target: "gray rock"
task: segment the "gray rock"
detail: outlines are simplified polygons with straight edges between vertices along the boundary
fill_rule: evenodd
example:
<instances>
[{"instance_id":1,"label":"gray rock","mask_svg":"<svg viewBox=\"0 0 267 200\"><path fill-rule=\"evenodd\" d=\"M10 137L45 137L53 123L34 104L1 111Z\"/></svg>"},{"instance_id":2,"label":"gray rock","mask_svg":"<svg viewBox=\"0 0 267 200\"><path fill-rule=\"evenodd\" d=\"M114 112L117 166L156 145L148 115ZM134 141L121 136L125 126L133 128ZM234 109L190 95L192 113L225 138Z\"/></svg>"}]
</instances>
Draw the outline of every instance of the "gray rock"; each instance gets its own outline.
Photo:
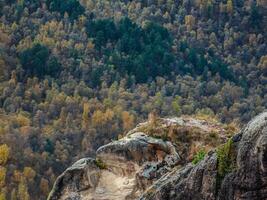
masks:
<instances>
[{"instance_id":1,"label":"gray rock","mask_svg":"<svg viewBox=\"0 0 267 200\"><path fill-rule=\"evenodd\" d=\"M267 199L267 113L262 113L251 121L238 135L233 137L233 141L231 154L234 158L234 167L230 172L226 173L222 180L219 180L218 157L217 152L211 152L199 163L195 166L189 164L179 170L175 169L168 174L162 177L151 186L140 198L142 200L170 200L174 199L185 200L211 200L215 199L224 200L256 200Z\"/></svg>"},{"instance_id":2,"label":"gray rock","mask_svg":"<svg viewBox=\"0 0 267 200\"><path fill-rule=\"evenodd\" d=\"M66 170L56 181L48 199L50 200L63 199L75 200L94 199L101 200L99 199L108 200L135 199L139 197L144 190L164 174L171 171L172 167L177 164L180 160L179 156L171 142L166 141L148 136L140 132L138 132L103 146L96 151L96 160L90 158L82 159Z\"/></svg>"},{"instance_id":3,"label":"gray rock","mask_svg":"<svg viewBox=\"0 0 267 200\"><path fill-rule=\"evenodd\" d=\"M228 174L223 181L219 195L219 199L225 200L228 199L241 199L254 200L267 199L267 113L262 113L262 114L254 118L247 126L242 132L242 138L237 147L237 168L233 172Z\"/></svg>"},{"instance_id":4,"label":"gray rock","mask_svg":"<svg viewBox=\"0 0 267 200\"><path fill-rule=\"evenodd\" d=\"M52 190L49 195L48 200L68 199L69 200L80 200L81 198L79 194L80 191L87 190L94 188L95 188L99 180L99 174L100 170L96 164L95 160L91 158L85 158L80 160L75 163L59 176L55 182Z\"/></svg>"},{"instance_id":5,"label":"gray rock","mask_svg":"<svg viewBox=\"0 0 267 200\"><path fill-rule=\"evenodd\" d=\"M184 200L259 200L267 199L267 112L256 117L244 128L239 133L232 137L230 142L220 147L220 151L212 150L206 155L204 159L195 165L188 163L182 166L183 161L177 151L177 147L170 142L147 135L139 130L146 124L141 125L131 131L123 138L119 140L103 146L97 150L96 156L96 160L89 158L82 159L66 170L56 181L48 199L53 200L61 199L76 200L131 200L135 199L146 200L171 200L175 199ZM200 121L188 119L184 120L178 119L167 119L160 125L165 128L170 123L174 123L192 127L198 126L202 129L209 127L211 131L215 128ZM224 134L224 131L218 131Z\"/></svg>"},{"instance_id":6,"label":"gray rock","mask_svg":"<svg viewBox=\"0 0 267 200\"><path fill-rule=\"evenodd\" d=\"M186 199L190 199L194 200L205 199L211 199L209 200L215 199L216 179L216 171L217 163L215 155L213 153L208 155L205 159L195 166L189 164L184 167L180 169L175 169L170 173L162 177L156 182L141 196L140 200L157 200Z\"/></svg>"},{"instance_id":7,"label":"gray rock","mask_svg":"<svg viewBox=\"0 0 267 200\"><path fill-rule=\"evenodd\" d=\"M136 163L141 166L143 164L147 162L164 162L167 166L172 166L178 163L180 160L179 154L177 153L175 148L171 142L165 141L161 139L151 137L141 132L136 132L121 139L117 141L112 142L99 148L96 153L98 159L105 160L105 162L108 166L109 161L119 160L119 162L124 161L130 161Z\"/></svg>"}]
</instances>

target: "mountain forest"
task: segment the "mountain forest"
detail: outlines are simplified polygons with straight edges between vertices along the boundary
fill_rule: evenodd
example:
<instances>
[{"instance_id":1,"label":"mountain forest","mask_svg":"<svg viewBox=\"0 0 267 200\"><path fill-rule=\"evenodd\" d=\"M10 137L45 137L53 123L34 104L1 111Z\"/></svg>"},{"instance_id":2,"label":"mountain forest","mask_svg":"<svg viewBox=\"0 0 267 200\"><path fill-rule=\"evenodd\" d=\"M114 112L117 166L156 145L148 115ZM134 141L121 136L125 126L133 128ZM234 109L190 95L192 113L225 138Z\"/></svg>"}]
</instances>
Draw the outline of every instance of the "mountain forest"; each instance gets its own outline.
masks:
<instances>
[{"instance_id":1,"label":"mountain forest","mask_svg":"<svg viewBox=\"0 0 267 200\"><path fill-rule=\"evenodd\" d=\"M93 156L97 147L122 137L138 123L146 120L151 112L160 117L188 115L217 121L229 128L242 125L267 107L267 2L262 0L97 0L0 0L0 200L45 200L57 176L76 160L86 156Z\"/></svg>"}]
</instances>

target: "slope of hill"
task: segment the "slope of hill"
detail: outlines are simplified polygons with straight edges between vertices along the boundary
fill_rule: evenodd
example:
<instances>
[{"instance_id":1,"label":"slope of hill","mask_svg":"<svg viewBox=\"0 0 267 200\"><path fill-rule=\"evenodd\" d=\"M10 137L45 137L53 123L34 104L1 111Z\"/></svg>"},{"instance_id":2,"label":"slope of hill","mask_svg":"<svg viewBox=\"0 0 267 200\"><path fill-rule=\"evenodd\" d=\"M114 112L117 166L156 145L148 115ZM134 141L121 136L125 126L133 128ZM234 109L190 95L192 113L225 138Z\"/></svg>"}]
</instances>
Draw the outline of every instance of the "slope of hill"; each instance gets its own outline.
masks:
<instances>
[{"instance_id":1,"label":"slope of hill","mask_svg":"<svg viewBox=\"0 0 267 200\"><path fill-rule=\"evenodd\" d=\"M244 124L267 106L266 90L267 48L266 44L267 32L266 0L135 0L113 0L109 1L95 0L0 0L0 199L45 199L57 176L76 160L83 157L95 156L95 151L101 146L124 135L138 123L146 120L149 113L156 112L160 117L191 115L217 120L234 127L238 124Z\"/></svg>"}]
</instances>

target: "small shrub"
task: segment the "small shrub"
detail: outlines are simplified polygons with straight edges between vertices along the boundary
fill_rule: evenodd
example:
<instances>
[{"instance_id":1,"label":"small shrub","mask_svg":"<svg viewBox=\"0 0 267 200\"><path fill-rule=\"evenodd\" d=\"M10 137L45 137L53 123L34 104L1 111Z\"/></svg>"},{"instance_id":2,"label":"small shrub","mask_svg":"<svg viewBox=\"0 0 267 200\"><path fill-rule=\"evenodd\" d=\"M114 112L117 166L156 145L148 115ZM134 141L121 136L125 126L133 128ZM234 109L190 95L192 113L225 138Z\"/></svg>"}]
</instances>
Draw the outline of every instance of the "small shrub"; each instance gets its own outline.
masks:
<instances>
[{"instance_id":1,"label":"small shrub","mask_svg":"<svg viewBox=\"0 0 267 200\"><path fill-rule=\"evenodd\" d=\"M96 159L96 161L95 161L97 166L101 169L107 169L107 167L105 163L100 159Z\"/></svg>"},{"instance_id":2,"label":"small shrub","mask_svg":"<svg viewBox=\"0 0 267 200\"><path fill-rule=\"evenodd\" d=\"M219 190L223 179L228 173L232 172L235 167L235 156L233 150L233 143L232 139L229 139L227 143L223 145L216 150L217 156L217 186L216 184L217 191Z\"/></svg>"},{"instance_id":3,"label":"small shrub","mask_svg":"<svg viewBox=\"0 0 267 200\"><path fill-rule=\"evenodd\" d=\"M227 132L228 137L229 136L233 136L236 132L237 133L239 129L239 126L236 122L232 122L232 123L226 125L224 128Z\"/></svg>"},{"instance_id":4,"label":"small shrub","mask_svg":"<svg viewBox=\"0 0 267 200\"><path fill-rule=\"evenodd\" d=\"M203 160L206 154L205 150L201 149L201 150L197 152L193 159L192 163L195 165L201 161L202 160Z\"/></svg>"},{"instance_id":5,"label":"small shrub","mask_svg":"<svg viewBox=\"0 0 267 200\"><path fill-rule=\"evenodd\" d=\"M209 135L210 138L217 139L218 138L218 134L215 132L210 132Z\"/></svg>"},{"instance_id":6,"label":"small shrub","mask_svg":"<svg viewBox=\"0 0 267 200\"><path fill-rule=\"evenodd\" d=\"M229 139L227 143L218 148L216 152L217 152L218 164L218 172L219 176L224 177L227 173L231 172L232 164L231 154L232 142L233 144L232 139Z\"/></svg>"},{"instance_id":7,"label":"small shrub","mask_svg":"<svg viewBox=\"0 0 267 200\"><path fill-rule=\"evenodd\" d=\"M219 144L217 143L221 140L220 139L218 135L219 134L215 132L211 132L207 134L205 138L206 141L210 143L213 143L214 145Z\"/></svg>"}]
</instances>

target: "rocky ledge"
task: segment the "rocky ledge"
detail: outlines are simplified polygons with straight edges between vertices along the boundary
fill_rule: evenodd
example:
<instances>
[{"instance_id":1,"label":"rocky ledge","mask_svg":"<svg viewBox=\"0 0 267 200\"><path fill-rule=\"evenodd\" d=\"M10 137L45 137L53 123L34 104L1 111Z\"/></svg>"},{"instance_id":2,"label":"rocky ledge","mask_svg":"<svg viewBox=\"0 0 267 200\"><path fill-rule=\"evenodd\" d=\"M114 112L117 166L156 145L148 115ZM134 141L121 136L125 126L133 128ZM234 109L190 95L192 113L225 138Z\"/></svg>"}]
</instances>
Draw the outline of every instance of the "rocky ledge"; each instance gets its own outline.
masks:
<instances>
[{"instance_id":1,"label":"rocky ledge","mask_svg":"<svg viewBox=\"0 0 267 200\"><path fill-rule=\"evenodd\" d=\"M225 200L240 199L256 200L261 199L267 199L267 112L256 117L244 128L238 134L231 136L233 129L229 132L229 127L225 127L218 123L188 117L165 119L159 119L155 121L141 124L131 131L123 138L101 147L97 151L95 159L87 158L79 160L58 177L48 198L50 200L64 199L73 200L124 200L139 199L143 200L202 199L208 200L217 199ZM202 160L192 163L193 154L201 148L208 152ZM220 143L226 142L216 147Z\"/></svg>"},{"instance_id":2,"label":"rocky ledge","mask_svg":"<svg viewBox=\"0 0 267 200\"><path fill-rule=\"evenodd\" d=\"M148 136L141 132L137 132L99 148L96 153L96 159L87 158L79 160L79 161L69 168L57 179L53 190L50 195L49 199L99 199L112 199L116 200L129 199L134 199L138 198L153 181L158 179L164 174L168 172L180 161L180 157L172 143L161 139L153 138Z\"/></svg>"}]
</instances>

